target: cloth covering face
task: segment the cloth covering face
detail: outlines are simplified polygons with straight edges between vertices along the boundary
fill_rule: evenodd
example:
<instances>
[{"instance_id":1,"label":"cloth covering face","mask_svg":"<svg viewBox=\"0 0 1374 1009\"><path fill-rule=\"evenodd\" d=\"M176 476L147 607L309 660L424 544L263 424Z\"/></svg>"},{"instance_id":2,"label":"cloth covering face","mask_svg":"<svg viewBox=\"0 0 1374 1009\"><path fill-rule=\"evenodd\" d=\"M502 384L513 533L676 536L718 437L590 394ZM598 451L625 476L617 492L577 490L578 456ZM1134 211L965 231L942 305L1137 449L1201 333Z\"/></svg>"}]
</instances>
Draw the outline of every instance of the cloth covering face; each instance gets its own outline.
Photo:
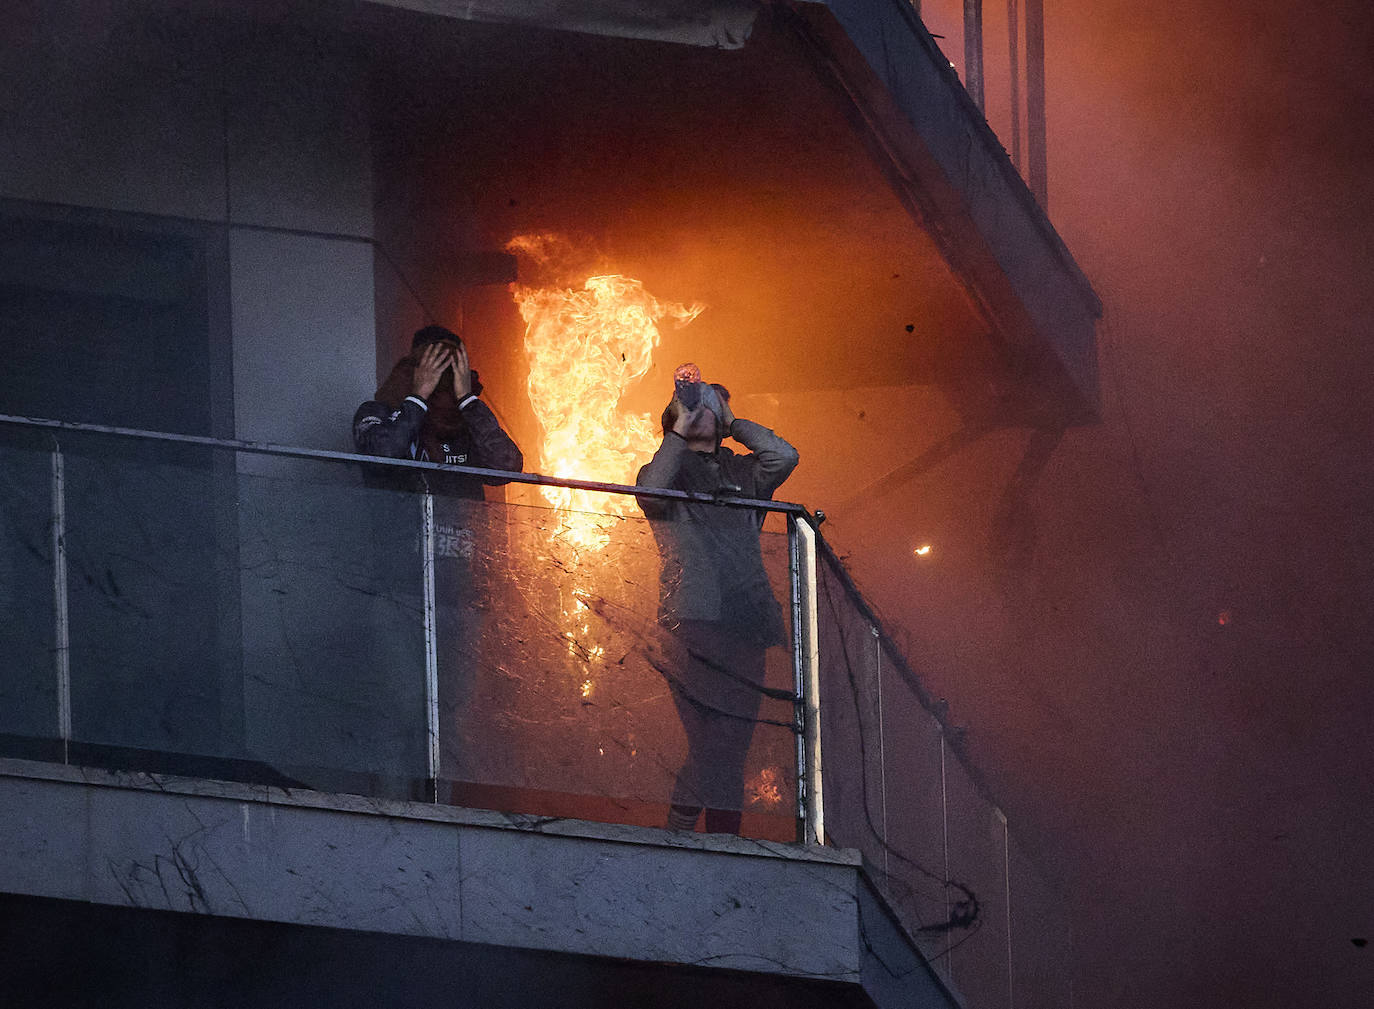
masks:
<instances>
[{"instance_id":1,"label":"cloth covering face","mask_svg":"<svg viewBox=\"0 0 1374 1009\"><path fill-rule=\"evenodd\" d=\"M782 613L763 565L760 538L762 515L753 511L701 503L642 498L639 505L649 519L661 556L659 621L671 629L684 620L717 621L742 640L769 647L786 641ZM682 438L669 432L653 458L638 472L637 485L768 500L799 462L796 450L767 427L737 418L731 431L752 453L742 456L723 446L710 453L693 452Z\"/></svg>"}]
</instances>

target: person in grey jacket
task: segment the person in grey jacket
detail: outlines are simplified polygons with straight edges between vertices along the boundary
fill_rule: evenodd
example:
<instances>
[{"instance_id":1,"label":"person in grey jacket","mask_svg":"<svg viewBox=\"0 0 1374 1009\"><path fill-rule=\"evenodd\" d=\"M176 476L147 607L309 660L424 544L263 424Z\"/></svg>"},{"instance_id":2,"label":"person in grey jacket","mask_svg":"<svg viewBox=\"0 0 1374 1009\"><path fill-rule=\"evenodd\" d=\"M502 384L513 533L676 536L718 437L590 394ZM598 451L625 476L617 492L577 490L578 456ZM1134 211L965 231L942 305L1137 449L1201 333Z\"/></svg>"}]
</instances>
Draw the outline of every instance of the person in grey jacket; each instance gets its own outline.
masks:
<instances>
[{"instance_id":1,"label":"person in grey jacket","mask_svg":"<svg viewBox=\"0 0 1374 1009\"><path fill-rule=\"evenodd\" d=\"M649 519L661 556L659 621L682 644L686 659L668 675L671 692L688 741L688 754L675 782L668 822L669 828L693 830L704 807L707 832L739 833L743 800L743 771L763 690L767 648L785 643L783 618L763 565L760 537L763 514L757 511L642 496L638 504ZM662 416L663 441L650 461L639 470L636 485L759 499L769 499L799 463L798 451L767 427L733 415L728 390L717 384L687 398L682 384ZM727 435L750 451L743 456L721 445ZM684 398L701 400L691 407Z\"/></svg>"}]
</instances>

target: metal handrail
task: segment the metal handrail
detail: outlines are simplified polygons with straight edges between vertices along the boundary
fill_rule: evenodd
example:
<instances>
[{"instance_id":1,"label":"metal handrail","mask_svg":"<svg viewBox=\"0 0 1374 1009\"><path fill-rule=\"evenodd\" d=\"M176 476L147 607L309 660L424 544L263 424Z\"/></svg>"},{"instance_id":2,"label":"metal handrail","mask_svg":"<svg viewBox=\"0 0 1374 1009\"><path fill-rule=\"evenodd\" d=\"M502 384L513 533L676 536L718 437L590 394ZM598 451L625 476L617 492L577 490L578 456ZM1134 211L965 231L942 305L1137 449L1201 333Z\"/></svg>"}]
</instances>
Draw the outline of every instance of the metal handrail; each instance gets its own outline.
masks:
<instances>
[{"instance_id":1,"label":"metal handrail","mask_svg":"<svg viewBox=\"0 0 1374 1009\"><path fill-rule=\"evenodd\" d=\"M401 469L461 474L513 483L549 486L662 499L679 500L774 512L815 521L802 504L632 485L626 485L426 461L400 459L328 450L312 449L262 442L173 433L16 415L0 414L0 424L39 429L100 434L143 440L181 444L275 456L323 461L350 462Z\"/></svg>"},{"instance_id":2,"label":"metal handrail","mask_svg":"<svg viewBox=\"0 0 1374 1009\"><path fill-rule=\"evenodd\" d=\"M511 482L664 499L688 501L780 513L807 524L816 532L815 543L819 558L836 577L848 598L878 633L881 642L892 657L899 676L916 697L923 708L933 716L986 797L992 798L982 775L971 764L963 747L965 730L949 721L945 704L932 697L855 582L835 550L820 532L820 522L805 506L796 503L736 497L726 497L672 489L634 486L431 462L400 459L236 439L228 439L0 413L0 424L43 430L101 434L140 440L190 445L271 456L335 462L350 462L407 470L457 473Z\"/></svg>"}]
</instances>

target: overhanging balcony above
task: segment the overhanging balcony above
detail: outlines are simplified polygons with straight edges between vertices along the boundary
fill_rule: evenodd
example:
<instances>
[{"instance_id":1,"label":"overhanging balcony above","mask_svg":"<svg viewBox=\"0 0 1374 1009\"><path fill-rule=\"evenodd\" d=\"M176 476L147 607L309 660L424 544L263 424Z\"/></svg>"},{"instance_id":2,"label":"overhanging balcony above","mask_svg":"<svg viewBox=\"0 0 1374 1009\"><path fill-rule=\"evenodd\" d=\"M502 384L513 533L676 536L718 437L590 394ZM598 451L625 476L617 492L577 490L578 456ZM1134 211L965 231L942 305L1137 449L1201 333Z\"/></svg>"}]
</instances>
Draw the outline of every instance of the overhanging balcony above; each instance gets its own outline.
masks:
<instances>
[{"instance_id":1,"label":"overhanging balcony above","mask_svg":"<svg viewBox=\"0 0 1374 1009\"><path fill-rule=\"evenodd\" d=\"M656 0L647 3L640 0L551 0L477 0L371 0L379 4L467 20L507 24L522 24L577 32L723 48L738 48L748 37L760 5L754 0L698 0L686 3Z\"/></svg>"},{"instance_id":2,"label":"overhanging balcony above","mask_svg":"<svg viewBox=\"0 0 1374 1009\"><path fill-rule=\"evenodd\" d=\"M740 218L798 213L778 193L779 184L817 214L817 234L788 234L787 269L812 279L786 296L812 327L828 325L811 296L843 310L850 360L825 360L827 381L854 386L958 372L954 385L996 385L996 404L961 404L1003 425L1045 427L1092 422L1099 404L1095 325L1102 312L1101 301L945 56L907 0L830 0L826 2L639 5L608 0L552 5L403 0L388 5L522 30L554 29L519 42L537 74L551 71L571 82L584 74L579 65L614 60L625 89L598 99L619 105L631 129L598 139L615 151L657 114L669 123L693 101L638 91L656 76L639 68L653 65L686 90L710 89L720 122L697 138L696 150L714 149L727 178L713 183L722 209L691 214L691 227L729 206ZM890 315L895 308L907 314L923 347L912 353ZM735 51L719 55L677 56L645 40ZM618 47L578 42L565 32L586 32L628 40ZM499 66L511 62L498 41L473 52ZM906 212L919 234L904 235L883 220ZM738 166L723 149L738 145L754 148ZM514 88L490 83L490 100L499 105ZM785 90L791 100L778 107L762 97L774 89ZM851 235L838 236L832 220L847 212ZM772 162L788 166L775 177L752 167ZM855 165L854 152L865 152L878 172ZM732 300L697 283L713 304ZM705 122L712 112L694 108L690 118Z\"/></svg>"},{"instance_id":3,"label":"overhanging balcony above","mask_svg":"<svg viewBox=\"0 0 1374 1009\"><path fill-rule=\"evenodd\" d=\"M941 50L906 0L829 0L822 4L801 3L796 9L825 72L852 103L887 169L895 191L936 239L948 263L964 284L1017 371L1054 394L1072 422L1092 419L1099 404L1095 322L1102 314L1102 303Z\"/></svg>"}]
</instances>

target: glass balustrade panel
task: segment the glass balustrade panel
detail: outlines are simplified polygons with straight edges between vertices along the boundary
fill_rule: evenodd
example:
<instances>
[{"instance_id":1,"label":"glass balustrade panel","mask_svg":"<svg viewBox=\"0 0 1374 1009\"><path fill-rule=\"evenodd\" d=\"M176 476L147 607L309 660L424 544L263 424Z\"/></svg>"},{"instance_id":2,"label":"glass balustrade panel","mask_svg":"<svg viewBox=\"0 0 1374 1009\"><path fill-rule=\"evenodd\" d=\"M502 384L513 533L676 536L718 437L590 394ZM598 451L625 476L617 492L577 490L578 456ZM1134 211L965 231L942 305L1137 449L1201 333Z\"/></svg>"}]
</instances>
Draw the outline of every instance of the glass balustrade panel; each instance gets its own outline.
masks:
<instances>
[{"instance_id":1,"label":"glass balustrade panel","mask_svg":"<svg viewBox=\"0 0 1374 1009\"><path fill-rule=\"evenodd\" d=\"M949 927L948 896L944 884L944 813L942 799L940 724L923 705L909 674L886 648L882 650L880 673L886 833L882 868L884 892L905 925L930 954L942 948Z\"/></svg>"},{"instance_id":2,"label":"glass balustrade panel","mask_svg":"<svg viewBox=\"0 0 1374 1009\"><path fill-rule=\"evenodd\" d=\"M1000 812L989 802L960 758L947 743L944 774L948 849L948 879L946 887L951 927L946 935L942 957L946 974L970 1006L1005 1007L1010 1006L1010 975L1007 922L1007 825Z\"/></svg>"},{"instance_id":3,"label":"glass balustrade panel","mask_svg":"<svg viewBox=\"0 0 1374 1009\"><path fill-rule=\"evenodd\" d=\"M782 532L759 533L757 512L709 505L670 506L650 522L635 502L600 494L574 508L434 498L441 801L518 813L733 832L792 841L796 830L796 762L787 542Z\"/></svg>"},{"instance_id":4,"label":"glass balustrade panel","mask_svg":"<svg viewBox=\"0 0 1374 1009\"><path fill-rule=\"evenodd\" d=\"M53 497L53 457L50 443L32 431L0 430L0 754L33 759L60 759L59 722L59 668L56 641L52 519Z\"/></svg>"},{"instance_id":5,"label":"glass balustrade panel","mask_svg":"<svg viewBox=\"0 0 1374 1009\"><path fill-rule=\"evenodd\" d=\"M824 556L819 562L817 594L823 787L827 842L861 851L867 865L881 872L887 854L882 753L878 697L878 650L871 623L860 610Z\"/></svg>"}]
</instances>

